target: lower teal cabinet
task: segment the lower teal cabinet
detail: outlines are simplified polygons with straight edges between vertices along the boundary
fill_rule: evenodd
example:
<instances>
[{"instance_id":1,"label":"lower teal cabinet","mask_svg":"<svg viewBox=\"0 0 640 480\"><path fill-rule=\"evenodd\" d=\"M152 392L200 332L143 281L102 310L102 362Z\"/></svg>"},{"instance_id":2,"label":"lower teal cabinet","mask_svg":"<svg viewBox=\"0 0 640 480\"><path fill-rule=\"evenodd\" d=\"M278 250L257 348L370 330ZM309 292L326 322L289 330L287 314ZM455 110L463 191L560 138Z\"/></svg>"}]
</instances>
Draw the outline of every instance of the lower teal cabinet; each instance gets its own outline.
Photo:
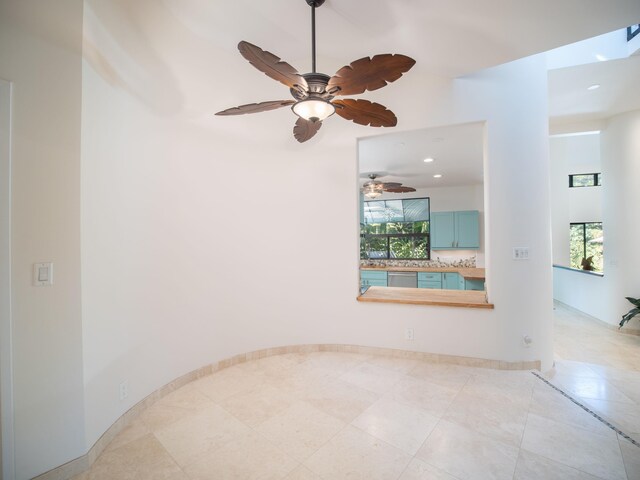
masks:
<instances>
[{"instance_id":1,"label":"lower teal cabinet","mask_svg":"<svg viewBox=\"0 0 640 480\"><path fill-rule=\"evenodd\" d=\"M480 279L466 279L465 282L465 289L468 290L477 290L481 291L485 290L485 281Z\"/></svg>"},{"instance_id":2,"label":"lower teal cabinet","mask_svg":"<svg viewBox=\"0 0 640 480\"><path fill-rule=\"evenodd\" d=\"M418 272L418 288L423 288L442 289L442 274L439 272Z\"/></svg>"},{"instance_id":3,"label":"lower teal cabinet","mask_svg":"<svg viewBox=\"0 0 640 480\"><path fill-rule=\"evenodd\" d=\"M453 272L447 272L442 274L443 280L443 284L442 288L447 289L458 290L460 287L460 280L461 276L457 273Z\"/></svg>"},{"instance_id":4,"label":"lower teal cabinet","mask_svg":"<svg viewBox=\"0 0 640 480\"><path fill-rule=\"evenodd\" d=\"M380 271L360 270L360 279L361 287L372 286L380 286L387 287L387 271Z\"/></svg>"}]
</instances>

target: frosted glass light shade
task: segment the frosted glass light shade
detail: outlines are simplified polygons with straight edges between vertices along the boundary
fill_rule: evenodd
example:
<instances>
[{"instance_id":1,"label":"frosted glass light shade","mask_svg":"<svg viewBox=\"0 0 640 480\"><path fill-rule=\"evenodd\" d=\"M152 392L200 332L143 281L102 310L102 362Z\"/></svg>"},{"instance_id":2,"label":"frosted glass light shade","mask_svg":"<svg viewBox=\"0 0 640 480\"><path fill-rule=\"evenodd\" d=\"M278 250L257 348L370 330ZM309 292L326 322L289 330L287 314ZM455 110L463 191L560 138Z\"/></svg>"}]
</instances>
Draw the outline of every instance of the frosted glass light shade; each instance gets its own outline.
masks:
<instances>
[{"instance_id":1,"label":"frosted glass light shade","mask_svg":"<svg viewBox=\"0 0 640 480\"><path fill-rule=\"evenodd\" d=\"M312 99L303 100L298 102L292 106L293 113L306 120L313 121L321 121L335 113L335 107L327 101L310 98Z\"/></svg>"}]
</instances>

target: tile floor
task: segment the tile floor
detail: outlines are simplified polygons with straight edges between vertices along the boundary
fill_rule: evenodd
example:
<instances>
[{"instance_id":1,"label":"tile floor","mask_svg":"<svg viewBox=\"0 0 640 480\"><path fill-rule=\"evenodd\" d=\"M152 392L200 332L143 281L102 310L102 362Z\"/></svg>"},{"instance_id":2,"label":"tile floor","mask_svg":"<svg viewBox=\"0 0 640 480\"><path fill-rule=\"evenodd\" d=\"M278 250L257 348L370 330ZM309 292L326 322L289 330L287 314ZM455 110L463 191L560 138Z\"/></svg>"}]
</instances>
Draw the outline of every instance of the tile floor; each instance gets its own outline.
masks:
<instances>
[{"instance_id":1,"label":"tile floor","mask_svg":"<svg viewBox=\"0 0 640 480\"><path fill-rule=\"evenodd\" d=\"M318 353L281 355L241 364L188 384L159 401L119 434L88 471L76 480L160 479L335 480L519 479L640 479L640 450L529 372L501 371L347 353ZM558 305L556 309L556 368L545 375L554 384L640 442L640 339L611 331Z\"/></svg>"}]
</instances>

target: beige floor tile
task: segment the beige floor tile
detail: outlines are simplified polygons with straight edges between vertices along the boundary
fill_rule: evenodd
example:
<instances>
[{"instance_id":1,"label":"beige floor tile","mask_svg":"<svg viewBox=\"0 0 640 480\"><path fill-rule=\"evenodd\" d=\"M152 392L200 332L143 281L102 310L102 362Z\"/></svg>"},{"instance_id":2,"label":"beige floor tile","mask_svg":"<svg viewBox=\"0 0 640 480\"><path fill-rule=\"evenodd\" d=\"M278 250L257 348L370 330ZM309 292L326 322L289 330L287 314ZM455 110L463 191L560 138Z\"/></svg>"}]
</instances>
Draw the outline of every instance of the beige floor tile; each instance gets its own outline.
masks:
<instances>
[{"instance_id":1,"label":"beige floor tile","mask_svg":"<svg viewBox=\"0 0 640 480\"><path fill-rule=\"evenodd\" d=\"M279 480L284 478L296 468L299 464L291 457L272 445L272 443L254 432L228 443L224 446L206 455L198 461L184 469L190 480Z\"/></svg>"},{"instance_id":2,"label":"beige floor tile","mask_svg":"<svg viewBox=\"0 0 640 480\"><path fill-rule=\"evenodd\" d=\"M442 386L456 388L462 388L477 370L469 367L445 364L439 364L428 362L420 362L416 367L411 370L408 375Z\"/></svg>"},{"instance_id":3,"label":"beige floor tile","mask_svg":"<svg viewBox=\"0 0 640 480\"><path fill-rule=\"evenodd\" d=\"M208 397L202 393L191 383L171 393L158 401L149 408L142 412L139 418L151 431L154 431L211 406L214 405L213 401Z\"/></svg>"},{"instance_id":4,"label":"beige floor tile","mask_svg":"<svg viewBox=\"0 0 640 480\"><path fill-rule=\"evenodd\" d=\"M623 458L626 472L629 480L640 479L640 448L622 437L619 437L619 443ZM640 444L640 436L634 436L634 440Z\"/></svg>"},{"instance_id":5,"label":"beige floor tile","mask_svg":"<svg viewBox=\"0 0 640 480\"><path fill-rule=\"evenodd\" d=\"M559 374L562 375L569 375L579 377L600 377L599 373L584 362L580 362L568 360L563 360L561 361L556 361L553 369L545 373L545 376L550 379Z\"/></svg>"},{"instance_id":6,"label":"beige floor tile","mask_svg":"<svg viewBox=\"0 0 640 480\"><path fill-rule=\"evenodd\" d=\"M255 360L237 364L238 369L263 377L274 377L278 378L286 376L289 374L289 370L299 363L292 358L294 357L283 355L275 355Z\"/></svg>"},{"instance_id":7,"label":"beige floor tile","mask_svg":"<svg viewBox=\"0 0 640 480\"><path fill-rule=\"evenodd\" d=\"M459 391L459 387L455 388L438 385L416 378L408 377L396 384L386 397L408 405L420 408L437 417L442 416L448 408Z\"/></svg>"},{"instance_id":8,"label":"beige floor tile","mask_svg":"<svg viewBox=\"0 0 640 480\"><path fill-rule=\"evenodd\" d=\"M152 434L147 434L120 447L106 452L100 456L87 475L87 480L188 480L185 475L176 463Z\"/></svg>"},{"instance_id":9,"label":"beige floor tile","mask_svg":"<svg viewBox=\"0 0 640 480\"><path fill-rule=\"evenodd\" d=\"M201 392L214 401L218 402L241 392L251 390L264 381L260 376L253 374L242 369L237 366L233 366L222 370L193 382L194 386Z\"/></svg>"},{"instance_id":10,"label":"beige floor tile","mask_svg":"<svg viewBox=\"0 0 640 480\"><path fill-rule=\"evenodd\" d=\"M585 406L591 409L609 421L615 424L627 434L640 433L640 405L614 402L609 402L602 400L589 400L584 401Z\"/></svg>"},{"instance_id":11,"label":"beige floor tile","mask_svg":"<svg viewBox=\"0 0 640 480\"><path fill-rule=\"evenodd\" d=\"M223 446L233 440L249 433L250 428L225 411L219 406L214 404L210 407L197 413L184 418L156 431L155 435L165 448L180 466L184 467L193 463L207 454Z\"/></svg>"},{"instance_id":12,"label":"beige floor tile","mask_svg":"<svg viewBox=\"0 0 640 480\"><path fill-rule=\"evenodd\" d=\"M347 423L351 421L378 400L380 396L373 392L336 378L326 380L317 388L308 390L305 394L300 396L300 398L322 411L331 415Z\"/></svg>"},{"instance_id":13,"label":"beige floor tile","mask_svg":"<svg viewBox=\"0 0 640 480\"><path fill-rule=\"evenodd\" d=\"M320 477L307 468L301 465L284 478L284 480L322 480Z\"/></svg>"},{"instance_id":14,"label":"beige floor tile","mask_svg":"<svg viewBox=\"0 0 640 480\"><path fill-rule=\"evenodd\" d=\"M304 402L297 402L278 414L272 417L257 427L256 431L272 442L277 447L299 461L303 461L344 428L345 423L332 416L327 414Z\"/></svg>"},{"instance_id":15,"label":"beige floor tile","mask_svg":"<svg viewBox=\"0 0 640 480\"><path fill-rule=\"evenodd\" d=\"M366 363L391 370L398 373L406 374L424 362L416 360L387 356L372 356Z\"/></svg>"},{"instance_id":16,"label":"beige floor tile","mask_svg":"<svg viewBox=\"0 0 640 480\"><path fill-rule=\"evenodd\" d=\"M283 411L288 407L297 401L295 397L286 394L274 386L267 384L262 384L251 390L244 391L223 400L219 403L225 410L249 426L254 427Z\"/></svg>"},{"instance_id":17,"label":"beige floor tile","mask_svg":"<svg viewBox=\"0 0 640 480\"><path fill-rule=\"evenodd\" d=\"M455 399L442 418L448 421L481 433L496 440L519 447L521 442L527 418L527 408L519 403L506 401L494 395L485 395L481 396L468 394L462 391Z\"/></svg>"},{"instance_id":18,"label":"beige floor tile","mask_svg":"<svg viewBox=\"0 0 640 480\"><path fill-rule=\"evenodd\" d=\"M328 480L396 480L410 462L411 457L400 450L352 426L348 426L304 462L305 466L322 478Z\"/></svg>"},{"instance_id":19,"label":"beige floor tile","mask_svg":"<svg viewBox=\"0 0 640 480\"><path fill-rule=\"evenodd\" d=\"M567 393L583 398L604 400L625 403L635 403L630 398L617 388L613 384L602 378L596 377L576 377L569 375L563 375L557 374L550 382L562 389Z\"/></svg>"},{"instance_id":20,"label":"beige floor tile","mask_svg":"<svg viewBox=\"0 0 640 480\"><path fill-rule=\"evenodd\" d=\"M120 432L107 446L104 450L112 450L122 446L134 440L136 440L150 433L152 433L143 421L139 419L135 419Z\"/></svg>"},{"instance_id":21,"label":"beige floor tile","mask_svg":"<svg viewBox=\"0 0 640 480\"><path fill-rule=\"evenodd\" d=\"M352 425L400 449L406 453L413 456L424 442L437 423L438 418L418 408L399 403L387 398L383 398L372 405L353 421Z\"/></svg>"},{"instance_id":22,"label":"beige floor tile","mask_svg":"<svg viewBox=\"0 0 640 480\"><path fill-rule=\"evenodd\" d=\"M447 473L442 470L430 465L423 461L416 458L414 458L398 480L457 480L457 478Z\"/></svg>"},{"instance_id":23,"label":"beige floor tile","mask_svg":"<svg viewBox=\"0 0 640 480\"><path fill-rule=\"evenodd\" d=\"M307 363L317 368L329 369L339 375L343 374L367 361L371 357L367 355L339 352L314 352L308 355Z\"/></svg>"},{"instance_id":24,"label":"beige floor tile","mask_svg":"<svg viewBox=\"0 0 640 480\"><path fill-rule=\"evenodd\" d=\"M624 379L614 379L609 382L613 385L635 403L640 405L640 379L635 379L628 378Z\"/></svg>"},{"instance_id":25,"label":"beige floor tile","mask_svg":"<svg viewBox=\"0 0 640 480\"><path fill-rule=\"evenodd\" d=\"M353 384L357 386L379 394L383 394L387 392L396 384L405 377L405 375L371 364L362 364L350 370L339 377L342 380Z\"/></svg>"},{"instance_id":26,"label":"beige floor tile","mask_svg":"<svg viewBox=\"0 0 640 480\"><path fill-rule=\"evenodd\" d=\"M534 454L523 449L520 453L514 477L514 480L599 480L601 477L596 477L584 472L580 471L538 455Z\"/></svg>"},{"instance_id":27,"label":"beige floor tile","mask_svg":"<svg viewBox=\"0 0 640 480\"><path fill-rule=\"evenodd\" d=\"M446 421L442 419L417 453L416 457L458 478L471 479L511 479L514 472L518 455L518 448L492 439L473 430Z\"/></svg>"},{"instance_id":28,"label":"beige floor tile","mask_svg":"<svg viewBox=\"0 0 640 480\"><path fill-rule=\"evenodd\" d=\"M547 385L542 383L534 389L533 398L529 412L552 420L582 428L591 432L607 436L611 436L615 437L615 432L590 414ZM589 406L585 401L585 406Z\"/></svg>"},{"instance_id":29,"label":"beige floor tile","mask_svg":"<svg viewBox=\"0 0 640 480\"><path fill-rule=\"evenodd\" d=\"M624 467L617 439L607 436L595 434L583 429L555 421L533 414L529 415L521 448L596 476L609 479L626 479Z\"/></svg>"}]
</instances>

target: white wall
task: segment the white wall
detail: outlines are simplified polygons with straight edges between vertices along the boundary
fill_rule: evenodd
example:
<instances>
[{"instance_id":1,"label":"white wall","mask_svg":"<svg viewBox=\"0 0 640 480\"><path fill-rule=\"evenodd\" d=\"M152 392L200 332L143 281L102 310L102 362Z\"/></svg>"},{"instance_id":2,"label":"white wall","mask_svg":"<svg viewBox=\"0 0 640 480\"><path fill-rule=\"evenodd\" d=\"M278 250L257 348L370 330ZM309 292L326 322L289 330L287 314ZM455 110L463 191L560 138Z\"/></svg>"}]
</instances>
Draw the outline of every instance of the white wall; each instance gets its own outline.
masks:
<instances>
[{"instance_id":1,"label":"white wall","mask_svg":"<svg viewBox=\"0 0 640 480\"><path fill-rule=\"evenodd\" d=\"M238 83L232 99L211 87L228 74L201 60L213 57L230 66L239 60L202 42L169 21L161 23L163 39L173 47L155 56L147 51L154 32L147 33L141 46L111 26L100 2L91 2L84 31L93 51L83 69L82 224L83 296L83 337L87 432L89 446L127 408L161 385L190 370L237 353L277 345L307 343L342 343L402 348L511 361L543 360L545 368L551 363L551 266L548 188L548 160L545 59L529 58L454 82L416 74L369 98L393 107L406 130L487 119L485 180L490 183L485 195L490 297L496 305L495 311L398 305L363 304L356 301L358 282L358 212L356 136L379 133L332 117L313 141L298 146L290 137L293 119L288 109L228 119L197 113L206 98L209 112L230 106L241 92L250 101L240 84L266 80L251 71L232 76ZM157 72L167 93L157 97L145 93L143 80ZM525 245L531 248L531 261L513 262L511 247ZM124 403L117 400L118 383L129 380L130 396ZM193 64L203 65L198 79L184 73ZM533 347L525 350L520 339L527 333L535 339ZM127 73L133 58L140 67L139 78ZM403 330L414 327L415 342L404 341ZM276 84L273 95L283 94Z\"/></svg>"},{"instance_id":2,"label":"white wall","mask_svg":"<svg viewBox=\"0 0 640 480\"><path fill-rule=\"evenodd\" d=\"M79 0L60 0L55 2L25 1L0 2L0 78L13 82L12 151L12 265L13 362L16 479L27 479L75 458L85 452L80 289L80 131L82 16L83 2ZM54 286L32 287L32 263L44 261L54 262Z\"/></svg>"},{"instance_id":3,"label":"white wall","mask_svg":"<svg viewBox=\"0 0 640 480\"><path fill-rule=\"evenodd\" d=\"M607 122L601 133L601 157L603 177L603 227L605 240L604 249L604 277L587 277L581 273L556 270L554 277L554 297L559 300L573 307L611 324L618 324L621 316L632 307L624 298L625 296L640 297L640 278L637 274L640 264L640 255L637 249L640 227L637 221L634 206L640 204L640 193L637 187L637 179L640 174L640 110L611 117ZM631 323L632 328L637 328L639 322L635 319Z\"/></svg>"},{"instance_id":4,"label":"white wall","mask_svg":"<svg viewBox=\"0 0 640 480\"><path fill-rule=\"evenodd\" d=\"M587 222L602 222L603 191L607 187L593 187L569 188L568 178L569 174L592 173L600 173L602 169L600 156L600 133L586 134L578 133L574 135L552 136L550 140L552 241L553 263L557 265L570 266L569 229L570 223Z\"/></svg>"}]
</instances>

